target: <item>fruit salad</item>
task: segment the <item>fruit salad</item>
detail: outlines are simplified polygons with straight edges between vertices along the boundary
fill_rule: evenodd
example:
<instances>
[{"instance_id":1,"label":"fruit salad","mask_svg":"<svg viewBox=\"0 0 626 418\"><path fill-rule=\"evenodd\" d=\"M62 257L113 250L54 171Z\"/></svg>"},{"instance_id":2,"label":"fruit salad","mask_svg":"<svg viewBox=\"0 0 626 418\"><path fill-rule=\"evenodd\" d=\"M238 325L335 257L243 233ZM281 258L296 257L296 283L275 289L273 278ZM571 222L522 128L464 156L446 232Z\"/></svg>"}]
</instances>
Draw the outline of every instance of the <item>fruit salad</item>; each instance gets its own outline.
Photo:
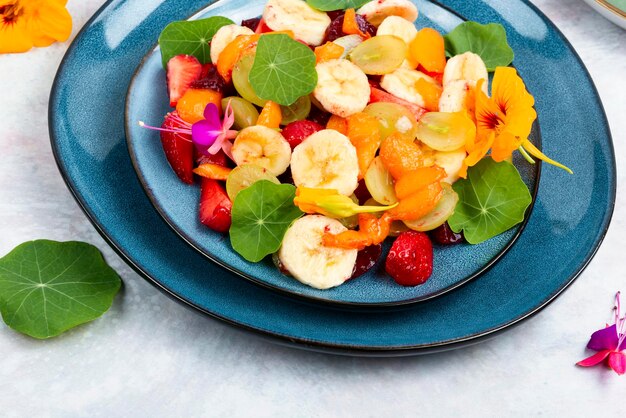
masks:
<instances>
[{"instance_id":1,"label":"fruit salad","mask_svg":"<svg viewBox=\"0 0 626 418\"><path fill-rule=\"evenodd\" d=\"M219 16L168 25L159 38L171 108L160 127L142 126L159 131L166 159L183 184L200 183L199 222L219 233L228 233L233 250L250 262L273 262L282 273L316 289L329 289L351 280L378 264L401 286L416 286L428 280L433 270L433 253L439 246L480 244L522 222L532 197L510 157L517 151L532 165L537 158L571 172L568 168L547 157L528 139L536 116L533 97L511 64L514 56L502 25L465 22L447 34L426 26L419 20L417 7L408 0L268 0L262 16L238 22ZM381 243L392 240L388 254L383 254Z\"/></svg>"}]
</instances>

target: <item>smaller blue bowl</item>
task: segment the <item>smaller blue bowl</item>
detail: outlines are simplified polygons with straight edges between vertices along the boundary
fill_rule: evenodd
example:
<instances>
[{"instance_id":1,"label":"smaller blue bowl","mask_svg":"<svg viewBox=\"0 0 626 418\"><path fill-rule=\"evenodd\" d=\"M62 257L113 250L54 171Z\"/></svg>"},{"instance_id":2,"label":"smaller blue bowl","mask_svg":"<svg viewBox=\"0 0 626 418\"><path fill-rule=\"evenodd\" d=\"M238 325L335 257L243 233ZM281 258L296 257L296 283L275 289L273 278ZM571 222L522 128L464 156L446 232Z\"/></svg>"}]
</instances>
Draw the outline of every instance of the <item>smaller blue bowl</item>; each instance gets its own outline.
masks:
<instances>
[{"instance_id":1,"label":"smaller blue bowl","mask_svg":"<svg viewBox=\"0 0 626 418\"><path fill-rule=\"evenodd\" d=\"M170 110L159 49L155 48L147 54L135 73L128 91L126 103L126 136L131 159L143 187L152 203L167 223L188 243L210 259L237 274L256 283L291 295L333 304L363 306L387 306L407 304L430 299L449 291L477 277L493 265L512 245L522 231L525 223L479 245L460 244L453 246L436 246L434 250L434 268L432 276L425 284L414 287L404 287L397 285L381 266L384 257L367 273L338 287L326 290L314 289L280 273L269 257L259 263L249 263L234 251L227 236L214 232L199 222L197 214L200 193L198 185L187 185L181 182L169 166L162 149L158 133L137 126L140 120L159 127L165 114ZM251 3L241 0L215 3L191 18L195 19L216 15L229 16L234 22L261 14L265 0L255 0ZM431 2L427 7L422 7L420 16L416 23L416 27L433 27L446 32L458 25L463 19L448 9ZM521 161L515 161L532 193L534 203L539 181L540 165L531 166ZM536 125L531 136L533 142L540 145L539 129ZM387 251L392 240L388 239L384 246L384 255Z\"/></svg>"}]
</instances>

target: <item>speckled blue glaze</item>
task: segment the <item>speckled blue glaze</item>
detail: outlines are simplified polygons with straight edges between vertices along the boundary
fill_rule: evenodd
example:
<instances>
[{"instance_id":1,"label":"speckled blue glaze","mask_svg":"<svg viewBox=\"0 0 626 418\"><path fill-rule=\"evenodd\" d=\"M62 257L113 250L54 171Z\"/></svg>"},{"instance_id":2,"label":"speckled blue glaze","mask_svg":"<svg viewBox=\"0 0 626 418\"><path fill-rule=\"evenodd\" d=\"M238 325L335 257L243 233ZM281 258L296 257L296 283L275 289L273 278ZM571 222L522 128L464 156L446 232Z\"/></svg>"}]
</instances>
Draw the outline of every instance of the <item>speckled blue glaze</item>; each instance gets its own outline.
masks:
<instances>
[{"instance_id":1,"label":"speckled blue glaze","mask_svg":"<svg viewBox=\"0 0 626 418\"><path fill-rule=\"evenodd\" d=\"M336 308L287 297L239 278L207 260L170 229L145 196L131 164L124 137L124 100L134 68L153 44L161 29L173 19L184 19L206 4L198 0L116 0L105 4L72 44L59 70L51 96L49 121L53 150L63 176L80 205L110 244L142 275L174 297L204 313L248 330L275 337L279 341L313 349L364 355L405 355L457 347L486 338L528 317L549 303L578 276L596 251L608 227L615 198L615 163L610 135L603 110L589 76L566 40L533 6L523 0L499 1L448 0L444 3L469 20L503 23L516 54L515 63L536 101L545 152L570 166L576 173L573 177L550 167L544 167L535 208L521 237L500 261L480 277L451 292L428 301L397 308L359 309ZM427 2L418 2L422 12L432 17Z\"/></svg>"},{"instance_id":2,"label":"speckled blue glaze","mask_svg":"<svg viewBox=\"0 0 626 418\"><path fill-rule=\"evenodd\" d=\"M199 204L199 185L191 186L183 184L169 167L161 146L158 133L138 127L137 121L142 120L151 125L158 126L162 122L164 114L171 110L167 97L165 74L161 62L160 52L156 50L147 55L132 81L127 98L127 138L132 159L142 183L150 199L167 222L188 242L211 259L255 282L292 294L312 299L343 304L376 306L409 303L433 297L450 290L477 276L496 260L514 241L522 227L518 227L476 246L465 244L449 247L435 247L433 275L424 285L413 287L403 287L396 284L384 271L383 265L384 255L377 266L361 277L329 290L314 289L280 273L269 257L259 263L249 263L232 250L228 237L212 231L200 223L195 209ZM194 17L200 18L217 15L229 16L235 21L260 15L266 0L258 0L253 4L240 0L215 3ZM435 27L446 32L458 25L463 20L446 9L431 3L421 2L420 7L420 18L415 22L418 27ZM537 177L536 168L528 165L520 156L518 166L523 169L527 183L533 191Z\"/></svg>"}]
</instances>

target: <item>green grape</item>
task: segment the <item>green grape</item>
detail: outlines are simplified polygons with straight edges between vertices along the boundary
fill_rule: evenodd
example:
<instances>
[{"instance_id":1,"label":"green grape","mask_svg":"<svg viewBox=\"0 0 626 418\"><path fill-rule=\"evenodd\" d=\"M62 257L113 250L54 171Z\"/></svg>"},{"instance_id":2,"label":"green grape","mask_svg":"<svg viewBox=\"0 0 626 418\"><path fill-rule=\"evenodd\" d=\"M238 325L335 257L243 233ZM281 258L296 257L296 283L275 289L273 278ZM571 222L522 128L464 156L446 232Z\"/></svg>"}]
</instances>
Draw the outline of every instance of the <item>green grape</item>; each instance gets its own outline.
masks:
<instances>
[{"instance_id":1,"label":"green grape","mask_svg":"<svg viewBox=\"0 0 626 418\"><path fill-rule=\"evenodd\" d=\"M408 48L405 42L401 39L395 36L389 35L379 35L369 39L356 46L349 55L349 59L365 73L372 75L381 75L390 73L399 68L407 56Z\"/></svg>"},{"instance_id":2,"label":"green grape","mask_svg":"<svg viewBox=\"0 0 626 418\"><path fill-rule=\"evenodd\" d=\"M391 175L384 165L380 157L376 157L369 166L364 177L365 184L373 199L382 205L390 205L397 202L397 198L395 192L393 180Z\"/></svg>"},{"instance_id":3,"label":"green grape","mask_svg":"<svg viewBox=\"0 0 626 418\"><path fill-rule=\"evenodd\" d=\"M281 105L281 112L282 116L281 125L286 125L292 122L305 119L309 115L311 108L311 101L308 95L307 96L303 96L296 100L292 105L286 106Z\"/></svg>"},{"instance_id":4,"label":"green grape","mask_svg":"<svg viewBox=\"0 0 626 418\"><path fill-rule=\"evenodd\" d=\"M232 76L233 83L236 90L243 98L256 105L261 107L265 105L266 101L262 99L256 94L249 81L249 74L254 62L254 54L247 54L242 57L235 65L233 69Z\"/></svg>"},{"instance_id":5,"label":"green grape","mask_svg":"<svg viewBox=\"0 0 626 418\"><path fill-rule=\"evenodd\" d=\"M229 100L234 114L234 122L233 129L240 130L250 126L255 125L259 115L258 111L251 103L244 99L236 96L232 96L221 99L222 109L226 109Z\"/></svg>"},{"instance_id":6,"label":"green grape","mask_svg":"<svg viewBox=\"0 0 626 418\"><path fill-rule=\"evenodd\" d=\"M257 181L262 180L267 180L280 185L280 181L266 169L257 165L251 164L242 164L231 171L226 181L226 191L231 201L234 201L237 194L242 190L248 187Z\"/></svg>"},{"instance_id":7,"label":"green grape","mask_svg":"<svg viewBox=\"0 0 626 418\"><path fill-rule=\"evenodd\" d=\"M367 105L364 112L379 119L381 139L382 140L393 133L397 131L413 139L416 137L417 129L417 123L411 112L405 107L396 103L378 102Z\"/></svg>"}]
</instances>

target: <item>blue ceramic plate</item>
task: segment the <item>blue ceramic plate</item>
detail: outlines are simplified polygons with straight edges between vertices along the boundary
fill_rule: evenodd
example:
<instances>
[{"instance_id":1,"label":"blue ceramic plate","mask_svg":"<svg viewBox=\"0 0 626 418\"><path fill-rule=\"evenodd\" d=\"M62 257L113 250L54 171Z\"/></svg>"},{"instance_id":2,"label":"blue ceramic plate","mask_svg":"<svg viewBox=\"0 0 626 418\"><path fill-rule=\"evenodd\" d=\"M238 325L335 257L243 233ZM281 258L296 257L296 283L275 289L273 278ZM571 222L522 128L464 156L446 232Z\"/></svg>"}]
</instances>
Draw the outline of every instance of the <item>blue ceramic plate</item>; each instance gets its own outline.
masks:
<instances>
[{"instance_id":1,"label":"blue ceramic plate","mask_svg":"<svg viewBox=\"0 0 626 418\"><path fill-rule=\"evenodd\" d=\"M124 132L124 102L133 72L164 26L173 19L184 19L206 5L202 0L153 0L146 2L116 0L108 2L81 31L62 62L51 94L49 121L52 147L61 172L74 196L102 235L127 262L152 283L185 304L218 319L284 343L319 350L362 355L407 355L457 347L484 339L536 313L565 289L580 273L596 251L608 227L615 198L615 162L609 130L598 95L582 63L561 34L529 3L519 0L503 2L451 0L444 3L465 18L483 22L495 21L504 24L516 55L515 63L536 98L545 151L575 169L572 177L550 167L544 168L534 209L523 232L514 245L491 269L458 289L422 303L374 310L347 309L303 302L242 280L221 267L209 262L168 227L143 192L128 154ZM430 16L427 3L421 3L422 12Z\"/></svg>"},{"instance_id":2,"label":"blue ceramic plate","mask_svg":"<svg viewBox=\"0 0 626 418\"><path fill-rule=\"evenodd\" d=\"M476 277L496 262L512 244L522 229L521 225L479 245L466 244L435 248L433 274L426 284L414 287L399 286L385 272L381 262L361 277L329 290L314 289L280 273L269 257L259 263L249 263L234 251L227 236L214 232L199 222L196 209L199 205L200 190L198 185L190 186L181 182L170 168L162 149L158 133L139 127L137 121L142 120L153 126L159 126L165 114L171 110L166 90L165 73L162 67L159 49L150 52L143 61L132 80L128 94L126 110L126 132L131 158L147 195L168 224L194 247L211 259L243 277L277 290L319 301L351 305L372 306L396 305L414 302L434 297L452 289ZM256 0L252 3L244 0L230 0L213 4L193 18L200 18L218 15L229 17L235 22L261 14L267 0ZM460 17L447 9L424 1L416 1L421 14L416 23L418 27L434 27L447 33L463 21ZM537 191L539 168L528 164L517 154L520 161L516 162L531 190ZM533 135L532 142L540 144L538 135Z\"/></svg>"}]
</instances>

